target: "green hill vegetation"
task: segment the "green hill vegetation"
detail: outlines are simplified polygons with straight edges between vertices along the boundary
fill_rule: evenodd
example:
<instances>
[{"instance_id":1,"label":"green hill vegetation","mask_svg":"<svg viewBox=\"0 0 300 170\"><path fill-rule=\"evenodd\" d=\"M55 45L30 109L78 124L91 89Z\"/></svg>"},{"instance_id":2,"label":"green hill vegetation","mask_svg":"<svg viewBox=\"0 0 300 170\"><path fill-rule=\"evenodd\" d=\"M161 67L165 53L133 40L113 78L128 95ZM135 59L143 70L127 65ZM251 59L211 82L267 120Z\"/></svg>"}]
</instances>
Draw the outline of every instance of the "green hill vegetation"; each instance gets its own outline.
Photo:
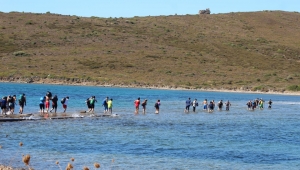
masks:
<instances>
[{"instance_id":1,"label":"green hill vegetation","mask_svg":"<svg viewBox=\"0 0 300 170\"><path fill-rule=\"evenodd\" d=\"M296 12L272 11L254 12L201 15L186 15L156 16L125 18L108 18L68 16L48 13L44 14L10 12L11 13L0 13L0 53L1 65L0 80L5 81L20 81L54 83L58 82L75 84L86 83L93 85L118 85L140 87L160 87L198 89L235 89L269 91L300 91L300 14Z\"/></svg>"}]
</instances>

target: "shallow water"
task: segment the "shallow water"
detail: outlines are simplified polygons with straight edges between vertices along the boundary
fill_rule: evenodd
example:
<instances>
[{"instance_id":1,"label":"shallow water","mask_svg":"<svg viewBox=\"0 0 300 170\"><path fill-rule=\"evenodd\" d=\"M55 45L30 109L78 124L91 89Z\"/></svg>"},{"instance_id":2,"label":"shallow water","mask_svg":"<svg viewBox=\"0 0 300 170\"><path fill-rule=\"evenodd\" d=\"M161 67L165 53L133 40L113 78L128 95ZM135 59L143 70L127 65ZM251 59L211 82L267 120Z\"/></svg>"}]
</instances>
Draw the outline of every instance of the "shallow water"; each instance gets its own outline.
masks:
<instances>
[{"instance_id":1,"label":"shallow water","mask_svg":"<svg viewBox=\"0 0 300 170\"><path fill-rule=\"evenodd\" d=\"M15 167L25 167L22 162L21 155L26 154L31 154L30 166L36 169L60 169L54 162L59 161L63 170L70 161L76 169L82 169L83 165L92 169L95 162L99 162L102 169L300 169L300 124L299 111L300 105L299 96L210 92L170 90L119 88L54 85L20 84L0 83L1 95L26 93L27 99L26 113L36 113L38 109L39 98L48 90L62 98L64 96L70 96L68 111L70 115L86 109L85 99L94 94L98 100L96 107L96 114L102 114L103 110L101 106L102 100L107 96L113 98L113 113L120 115L116 117L91 117L57 120L38 120L15 122L0 122L0 146L0 164L11 165ZM219 101L220 99L229 100L233 104L229 111L216 111L210 114L203 111L201 104L195 113L184 114L185 101L188 97L197 98L199 102L205 99ZM273 99L273 109L248 111L245 103L258 97L266 100ZM133 102L137 97L148 98L147 114L134 115L134 107ZM154 104L157 99L161 99L161 104L160 114L154 114ZM23 146L19 147L19 142L24 142ZM70 158L75 158L75 162L71 162ZM57 111L62 112L61 105Z\"/></svg>"}]
</instances>

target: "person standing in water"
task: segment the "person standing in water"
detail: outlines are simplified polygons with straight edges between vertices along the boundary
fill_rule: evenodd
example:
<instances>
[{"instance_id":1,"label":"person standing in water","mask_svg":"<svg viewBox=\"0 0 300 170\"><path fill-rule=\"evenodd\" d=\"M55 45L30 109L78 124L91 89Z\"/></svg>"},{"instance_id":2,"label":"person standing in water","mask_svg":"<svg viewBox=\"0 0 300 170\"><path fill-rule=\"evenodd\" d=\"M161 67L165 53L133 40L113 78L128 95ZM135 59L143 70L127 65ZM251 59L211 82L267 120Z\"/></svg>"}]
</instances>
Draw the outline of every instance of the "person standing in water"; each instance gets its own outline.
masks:
<instances>
[{"instance_id":1,"label":"person standing in water","mask_svg":"<svg viewBox=\"0 0 300 170\"><path fill-rule=\"evenodd\" d=\"M160 104L160 100L157 100L157 101L154 106L156 110L155 113L158 114L159 114L159 109L161 102Z\"/></svg>"},{"instance_id":2,"label":"person standing in water","mask_svg":"<svg viewBox=\"0 0 300 170\"><path fill-rule=\"evenodd\" d=\"M24 93L22 95L21 93L19 100L19 104L20 108L19 113L22 114L24 110L24 106L26 106L26 97Z\"/></svg>"},{"instance_id":3,"label":"person standing in water","mask_svg":"<svg viewBox=\"0 0 300 170\"><path fill-rule=\"evenodd\" d=\"M206 98L203 102L203 110L208 110L208 103Z\"/></svg>"},{"instance_id":4,"label":"person standing in water","mask_svg":"<svg viewBox=\"0 0 300 170\"><path fill-rule=\"evenodd\" d=\"M190 109L191 101L189 97L187 101L186 99L186 103L185 112L189 113L187 112L189 112L189 107Z\"/></svg>"},{"instance_id":5,"label":"person standing in water","mask_svg":"<svg viewBox=\"0 0 300 170\"><path fill-rule=\"evenodd\" d=\"M49 111L52 112L54 110L55 115L57 111L57 105L58 107L57 101L58 103L58 99L57 95L53 95L55 96L52 98L52 109Z\"/></svg>"},{"instance_id":6,"label":"person standing in water","mask_svg":"<svg viewBox=\"0 0 300 170\"><path fill-rule=\"evenodd\" d=\"M145 114L146 107L147 103L147 99L145 99L141 105L142 105L143 109L143 114Z\"/></svg>"},{"instance_id":7,"label":"person standing in water","mask_svg":"<svg viewBox=\"0 0 300 170\"><path fill-rule=\"evenodd\" d=\"M69 97L68 96L64 98L64 102L62 103L63 105L64 111L63 112L65 113L67 109Z\"/></svg>"},{"instance_id":8,"label":"person standing in water","mask_svg":"<svg viewBox=\"0 0 300 170\"><path fill-rule=\"evenodd\" d=\"M14 96L10 96L10 98L8 102L9 102L9 106L10 114L14 114L14 111L16 103L16 95L12 95Z\"/></svg>"},{"instance_id":9,"label":"person standing in water","mask_svg":"<svg viewBox=\"0 0 300 170\"><path fill-rule=\"evenodd\" d=\"M271 98L268 103L268 108L271 109L272 105L272 103Z\"/></svg>"},{"instance_id":10,"label":"person standing in water","mask_svg":"<svg viewBox=\"0 0 300 170\"><path fill-rule=\"evenodd\" d=\"M108 107L108 111L111 115L112 114L113 100L111 97L110 101L109 99L107 103Z\"/></svg>"},{"instance_id":11,"label":"person standing in water","mask_svg":"<svg viewBox=\"0 0 300 170\"><path fill-rule=\"evenodd\" d=\"M264 100L262 99L259 100L259 105L260 109L263 109L264 107Z\"/></svg>"},{"instance_id":12,"label":"person standing in water","mask_svg":"<svg viewBox=\"0 0 300 170\"><path fill-rule=\"evenodd\" d=\"M231 102L230 104L229 99L225 104L226 108L226 111L229 111L229 107L231 106Z\"/></svg>"},{"instance_id":13,"label":"person standing in water","mask_svg":"<svg viewBox=\"0 0 300 170\"><path fill-rule=\"evenodd\" d=\"M90 112L91 110L93 114L94 113L95 103L96 102L98 101L95 99L95 96L92 96L89 101L90 107Z\"/></svg>"},{"instance_id":14,"label":"person standing in water","mask_svg":"<svg viewBox=\"0 0 300 170\"><path fill-rule=\"evenodd\" d=\"M39 106L40 108L40 112L43 116L45 109L45 104L46 96L44 96L40 98L40 101Z\"/></svg>"},{"instance_id":15,"label":"person standing in water","mask_svg":"<svg viewBox=\"0 0 300 170\"><path fill-rule=\"evenodd\" d=\"M104 114L108 112L108 105L107 104L109 97L107 97L103 100L102 105L104 108Z\"/></svg>"},{"instance_id":16,"label":"person standing in water","mask_svg":"<svg viewBox=\"0 0 300 170\"><path fill-rule=\"evenodd\" d=\"M1 100L1 111L2 115L6 115L7 107L7 98L5 95Z\"/></svg>"},{"instance_id":17,"label":"person standing in water","mask_svg":"<svg viewBox=\"0 0 300 170\"><path fill-rule=\"evenodd\" d=\"M193 111L194 113L196 109L196 108L198 105L197 99L194 99L193 103L192 101Z\"/></svg>"},{"instance_id":18,"label":"person standing in water","mask_svg":"<svg viewBox=\"0 0 300 170\"><path fill-rule=\"evenodd\" d=\"M91 110L90 100L92 97L88 98L87 97L86 101L85 101L88 108L89 109L85 112L90 112Z\"/></svg>"},{"instance_id":19,"label":"person standing in water","mask_svg":"<svg viewBox=\"0 0 300 170\"><path fill-rule=\"evenodd\" d=\"M135 109L135 114L138 114L139 110L140 100L140 96L138 99L134 101Z\"/></svg>"},{"instance_id":20,"label":"person standing in water","mask_svg":"<svg viewBox=\"0 0 300 170\"><path fill-rule=\"evenodd\" d=\"M46 112L48 113L50 107L50 103L51 97L48 96L50 95L46 95L45 104ZM52 94L51 95L52 97Z\"/></svg>"},{"instance_id":21,"label":"person standing in water","mask_svg":"<svg viewBox=\"0 0 300 170\"><path fill-rule=\"evenodd\" d=\"M221 99L218 103L218 110L222 110L223 105L223 101Z\"/></svg>"},{"instance_id":22,"label":"person standing in water","mask_svg":"<svg viewBox=\"0 0 300 170\"><path fill-rule=\"evenodd\" d=\"M214 111L214 106L213 101L210 101L209 105L208 106L208 112L211 113Z\"/></svg>"}]
</instances>

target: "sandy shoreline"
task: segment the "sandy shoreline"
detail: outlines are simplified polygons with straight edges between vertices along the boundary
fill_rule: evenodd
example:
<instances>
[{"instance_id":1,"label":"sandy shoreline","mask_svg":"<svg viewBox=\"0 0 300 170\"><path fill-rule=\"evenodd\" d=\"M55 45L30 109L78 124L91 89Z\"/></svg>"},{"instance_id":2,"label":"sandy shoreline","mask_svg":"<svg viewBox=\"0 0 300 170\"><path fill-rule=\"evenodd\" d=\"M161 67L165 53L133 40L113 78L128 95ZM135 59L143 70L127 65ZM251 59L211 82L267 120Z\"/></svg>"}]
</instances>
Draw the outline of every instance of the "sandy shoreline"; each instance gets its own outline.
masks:
<instances>
[{"instance_id":1,"label":"sandy shoreline","mask_svg":"<svg viewBox=\"0 0 300 170\"><path fill-rule=\"evenodd\" d=\"M196 91L217 92L222 92L239 93L243 93L264 94L269 94L290 95L300 95L300 92L288 91L283 90L279 91L270 90L266 91L256 91L246 90L242 87L238 89L228 89L222 88L218 89L216 88L202 88L198 89L194 88L185 88L169 86L162 86L164 87L158 86L154 86L134 85L112 84L98 84L94 82L79 82L81 83L73 82L63 81L48 79L44 79L42 80L30 82L23 81L17 80L19 81L6 81L0 80L0 83L17 83L28 84L26 83L35 84L42 84L57 85L61 85L82 86L88 86L109 87L130 88L137 88L152 89L173 90L181 90Z\"/></svg>"}]
</instances>

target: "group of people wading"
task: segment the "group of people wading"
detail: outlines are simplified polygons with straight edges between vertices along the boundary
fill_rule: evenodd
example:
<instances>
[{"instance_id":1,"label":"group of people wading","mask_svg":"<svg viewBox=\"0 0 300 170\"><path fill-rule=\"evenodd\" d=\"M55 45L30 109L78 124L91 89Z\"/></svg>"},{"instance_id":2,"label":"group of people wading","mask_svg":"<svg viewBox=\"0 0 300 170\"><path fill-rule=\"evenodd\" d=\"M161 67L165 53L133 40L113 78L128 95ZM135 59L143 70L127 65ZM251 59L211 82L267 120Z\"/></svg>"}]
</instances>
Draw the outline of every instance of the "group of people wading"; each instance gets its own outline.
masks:
<instances>
[{"instance_id":1,"label":"group of people wading","mask_svg":"<svg viewBox=\"0 0 300 170\"><path fill-rule=\"evenodd\" d=\"M248 101L246 105L248 106L248 110L253 110L257 108L258 107L263 110L265 101L262 99L256 98L258 99L253 100L253 102L250 100ZM206 111L210 113L214 111L215 105L215 101L213 100L212 99L209 103L207 99L206 99L202 102L203 104L203 110ZM191 101L191 100L189 97L187 101L186 99L186 107L184 111L188 113L191 105L193 108L193 112L195 112L198 105L197 99L194 99L194 101ZM225 105L226 111L229 111L229 109L231 105L230 101L228 100L224 104L223 100L220 100L217 104L218 110L222 110L224 105ZM272 102L271 98L268 102L268 108L271 108L272 106Z\"/></svg>"},{"instance_id":2,"label":"group of people wading","mask_svg":"<svg viewBox=\"0 0 300 170\"><path fill-rule=\"evenodd\" d=\"M142 103L143 104L141 104L140 99L141 98L136 98L138 99L134 101L135 110L135 114L138 114L139 112L139 107L140 103L142 106L143 108L143 114L147 113L146 112L146 108L147 102L149 100L145 99L144 100ZM160 100L157 100L155 104L154 103L155 110L155 114L159 114L159 109L161 104Z\"/></svg>"},{"instance_id":3,"label":"group of people wading","mask_svg":"<svg viewBox=\"0 0 300 170\"><path fill-rule=\"evenodd\" d=\"M112 98L107 97L102 101L102 105L104 108L104 114L112 114L113 100ZM94 114L94 103L98 101L95 98L95 96L91 96L93 97L87 99L86 102L89 110L86 112L93 112Z\"/></svg>"},{"instance_id":4,"label":"group of people wading","mask_svg":"<svg viewBox=\"0 0 300 170\"><path fill-rule=\"evenodd\" d=\"M214 100L211 100L209 103L207 99L206 99L202 102L203 106L203 110L208 112L210 113L214 111L215 105L216 105ZM186 99L186 106L184 111L187 112L189 112L191 105L193 108L193 112L197 111L196 110L196 107L200 106L199 105L197 99L194 99L192 102L190 98L189 97L187 101ZM222 110L223 109L223 105L227 106L226 107L226 111L229 111L229 107L231 106L231 102L230 104L229 99L227 102L223 103L223 100L221 100L217 103L218 109L218 110Z\"/></svg>"},{"instance_id":5,"label":"group of people wading","mask_svg":"<svg viewBox=\"0 0 300 170\"><path fill-rule=\"evenodd\" d=\"M20 107L19 114L22 114L24 110L24 106L26 106L26 98L25 94L21 94L18 99L16 95L5 96L0 100L1 108L1 114L14 114L15 108L18 102ZM51 92L47 91L46 95L41 97L39 105L40 109L40 113L43 114L54 111L56 114L58 103L58 99L57 95L52 96ZM252 101L250 100L245 104L248 106L248 110L253 110L257 108L263 109L265 101L262 99L257 98ZM104 107L104 113L112 114L113 98L106 97L102 102L102 106ZM209 101L206 99L202 102L203 106L203 110L212 113L214 110L216 105L214 100ZM92 96L86 99L86 103L88 110L83 112L90 112L94 113L95 104L97 101L95 96ZM184 112L189 112L191 105L193 108L193 112L196 112L196 107L200 106L199 105L197 99L191 100L189 97L186 101L186 106ZM144 115L146 112L147 98L141 104L140 98L137 98L134 102L135 110L135 114L139 114L139 106L142 105ZM229 111L231 104L229 100L224 103L221 99L217 104L218 110L222 110L224 105L226 111ZM67 109L69 97L67 96L60 100L64 110L62 111L65 113ZM155 113L158 114L160 105L161 105L160 100L157 100L154 106L155 108ZM272 104L271 98L268 102L268 108L271 108ZM50 102L52 102L52 107L50 111Z\"/></svg>"},{"instance_id":6,"label":"group of people wading","mask_svg":"<svg viewBox=\"0 0 300 170\"><path fill-rule=\"evenodd\" d=\"M15 108L15 106L17 105L17 101L20 107L19 114L22 114L23 112L24 106L26 106L26 97L24 93L20 95L18 99L16 95L11 95L2 97L1 102L1 114L5 115L8 114L14 114Z\"/></svg>"},{"instance_id":7,"label":"group of people wading","mask_svg":"<svg viewBox=\"0 0 300 170\"><path fill-rule=\"evenodd\" d=\"M262 99L257 98L257 99L252 100L254 101L249 100L246 104L248 106L248 110L255 110L257 108L263 109L264 107L264 105L265 101L261 98ZM268 108L271 108L272 106L272 102L271 98L268 102Z\"/></svg>"},{"instance_id":8,"label":"group of people wading","mask_svg":"<svg viewBox=\"0 0 300 170\"><path fill-rule=\"evenodd\" d=\"M41 97L40 100L39 106L40 108L40 113L48 115L48 114L50 107L50 102L52 102L52 107L50 111L51 113L54 109L54 113L58 112L57 111L58 103L58 99L57 95L52 96L52 93L49 91L47 91L46 95ZM64 111L62 112L66 113L69 97L67 96L61 99L61 103L63 107Z\"/></svg>"}]
</instances>

